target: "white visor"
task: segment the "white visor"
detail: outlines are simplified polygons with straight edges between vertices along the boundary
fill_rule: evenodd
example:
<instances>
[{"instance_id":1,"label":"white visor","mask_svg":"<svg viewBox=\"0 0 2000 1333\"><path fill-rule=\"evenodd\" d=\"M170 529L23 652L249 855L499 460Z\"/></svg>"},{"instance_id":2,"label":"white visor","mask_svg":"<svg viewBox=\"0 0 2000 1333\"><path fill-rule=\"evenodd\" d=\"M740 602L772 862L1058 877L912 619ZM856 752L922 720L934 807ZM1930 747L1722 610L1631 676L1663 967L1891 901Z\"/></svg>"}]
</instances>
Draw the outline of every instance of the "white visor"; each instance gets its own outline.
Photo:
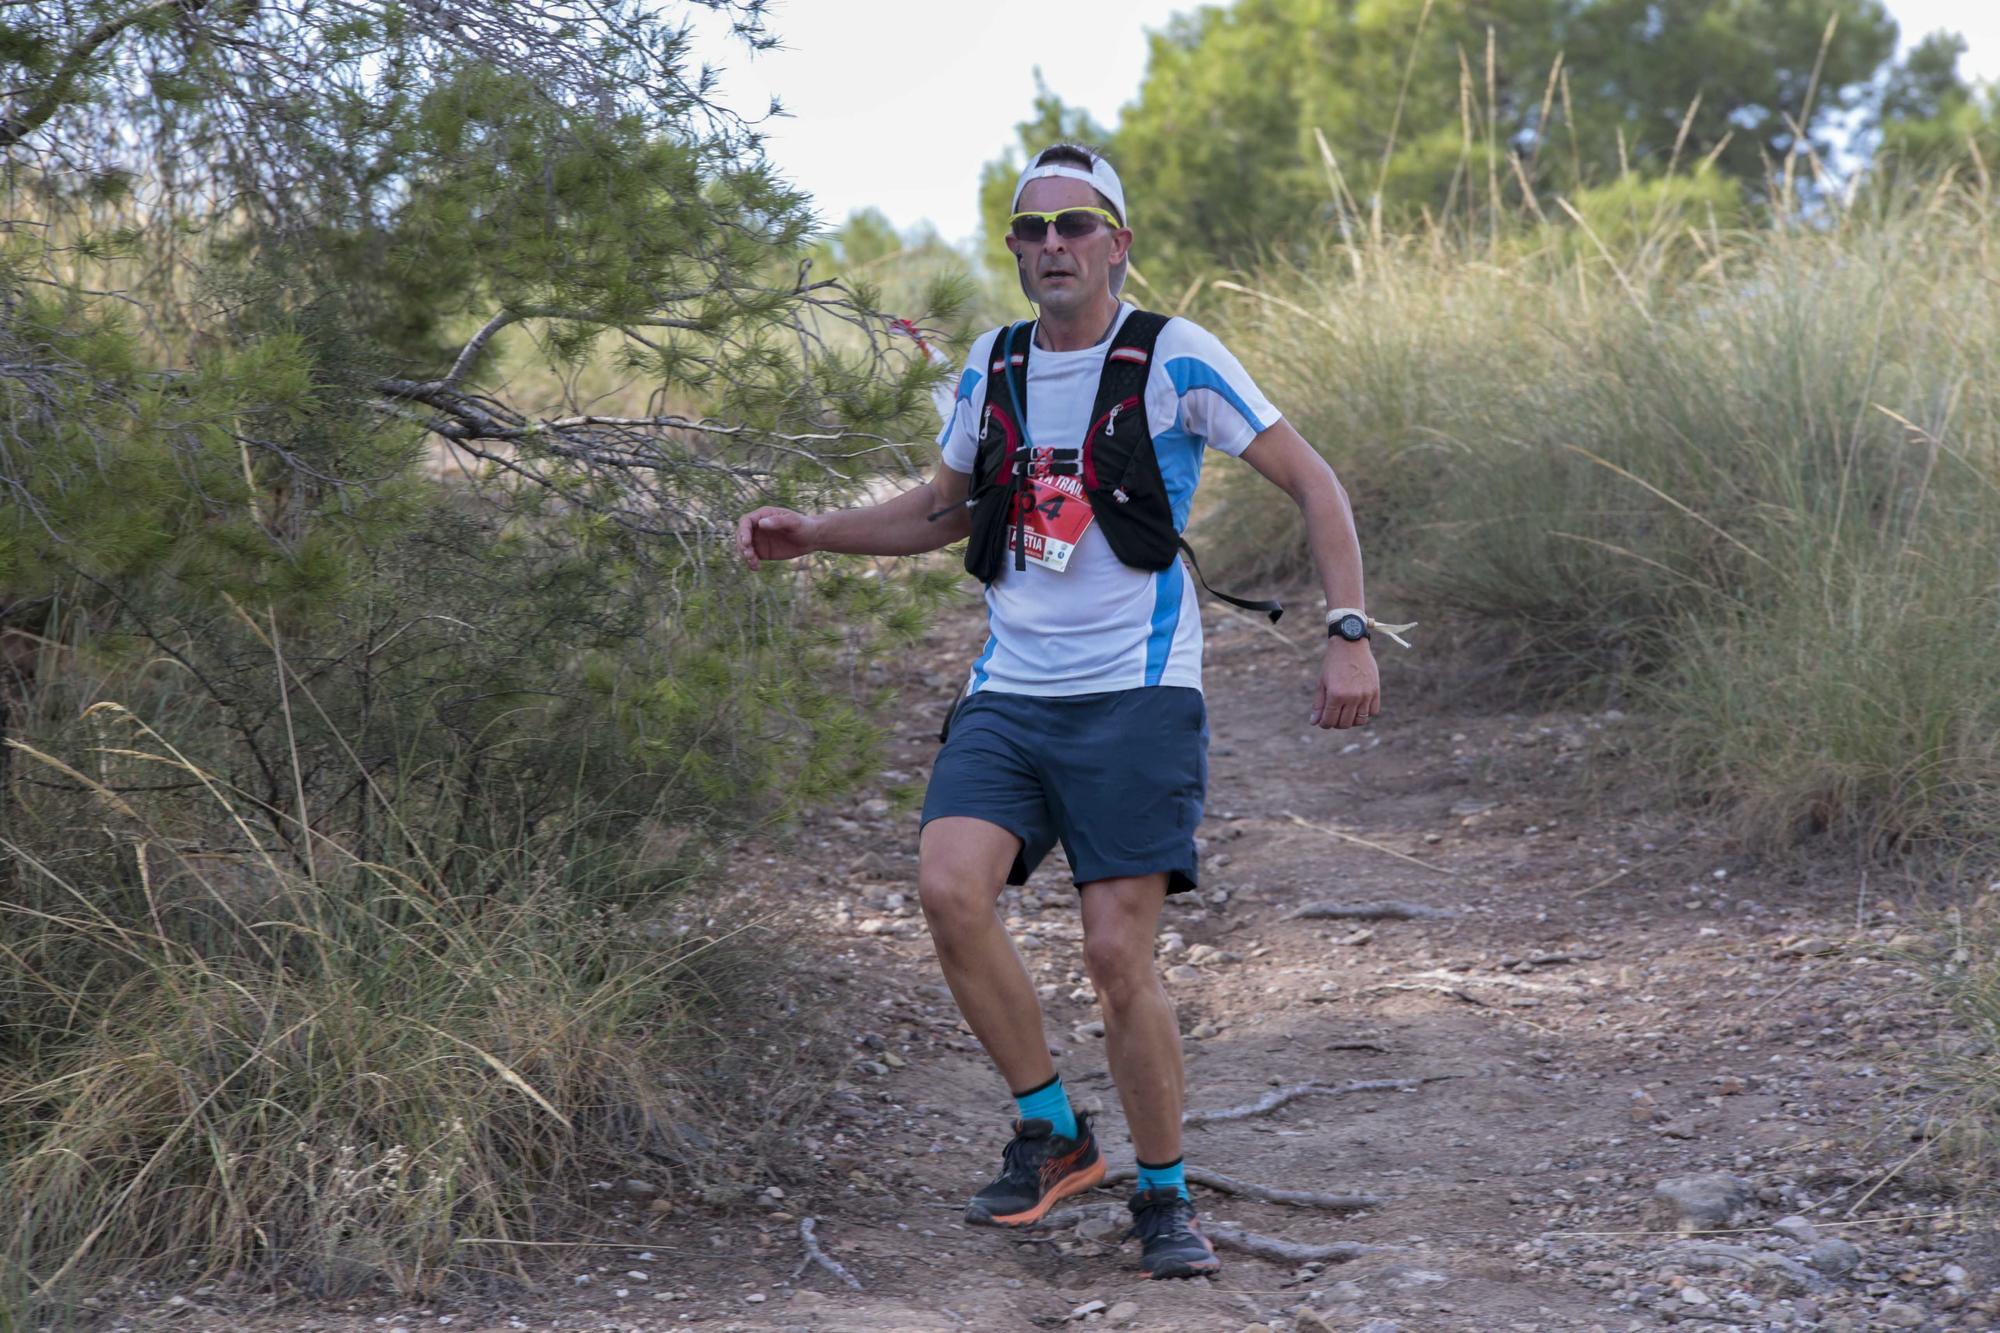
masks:
<instances>
[{"instance_id":1,"label":"white visor","mask_svg":"<svg viewBox=\"0 0 2000 1333\"><path fill-rule=\"evenodd\" d=\"M1060 162L1037 166L1031 165L1020 176L1013 194L1010 211L1019 211L1021 197L1030 181L1041 178L1054 177L1069 178L1089 183L1110 202L1122 225L1130 226L1122 185L1116 173L1107 161L1093 154L1091 158L1092 165L1088 170L1069 163Z\"/></svg>"}]
</instances>

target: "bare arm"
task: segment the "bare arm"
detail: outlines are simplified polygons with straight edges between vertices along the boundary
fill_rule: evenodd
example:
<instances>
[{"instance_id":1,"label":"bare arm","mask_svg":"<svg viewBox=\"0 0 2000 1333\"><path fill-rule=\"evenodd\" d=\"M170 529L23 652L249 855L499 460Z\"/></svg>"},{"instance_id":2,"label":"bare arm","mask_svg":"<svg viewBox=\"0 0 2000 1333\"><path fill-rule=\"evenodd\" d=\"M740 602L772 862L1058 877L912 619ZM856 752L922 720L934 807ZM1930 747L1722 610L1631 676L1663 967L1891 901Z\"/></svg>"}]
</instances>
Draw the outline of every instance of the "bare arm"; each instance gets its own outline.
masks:
<instances>
[{"instance_id":1,"label":"bare arm","mask_svg":"<svg viewBox=\"0 0 2000 1333\"><path fill-rule=\"evenodd\" d=\"M914 554L939 549L970 534L970 515L964 505L970 476L942 465L928 481L878 504L811 515L777 507L763 507L743 516L738 529L739 552L753 570L764 561L791 559L817 551L888 556Z\"/></svg>"},{"instance_id":2,"label":"bare arm","mask_svg":"<svg viewBox=\"0 0 2000 1333\"><path fill-rule=\"evenodd\" d=\"M1243 452L1244 460L1293 499L1303 514L1309 544L1328 606L1366 610L1362 558L1349 499L1330 466L1287 421L1281 420L1259 434ZM1363 724L1380 712L1379 676L1368 639L1352 643L1334 636L1328 640L1311 721L1315 726L1341 728Z\"/></svg>"}]
</instances>

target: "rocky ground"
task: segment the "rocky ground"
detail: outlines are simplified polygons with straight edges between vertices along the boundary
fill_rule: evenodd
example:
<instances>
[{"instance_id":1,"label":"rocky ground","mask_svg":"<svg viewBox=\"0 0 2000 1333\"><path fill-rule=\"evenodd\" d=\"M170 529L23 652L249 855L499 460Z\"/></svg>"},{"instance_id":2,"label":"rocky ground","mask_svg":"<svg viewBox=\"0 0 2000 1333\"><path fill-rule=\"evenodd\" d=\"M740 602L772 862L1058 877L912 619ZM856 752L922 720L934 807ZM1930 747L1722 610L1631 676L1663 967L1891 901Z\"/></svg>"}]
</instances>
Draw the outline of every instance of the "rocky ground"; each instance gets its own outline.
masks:
<instances>
[{"instance_id":1,"label":"rocky ground","mask_svg":"<svg viewBox=\"0 0 2000 1333\"><path fill-rule=\"evenodd\" d=\"M1159 954L1185 1033L1193 1110L1238 1110L1310 1084L1275 1106L1190 1127L1188 1163L1257 1186L1345 1196L1303 1206L1212 1188L1199 1191L1212 1234L1238 1236L1215 1280L1147 1283L1123 1232L1122 1185L1026 1236L963 1227L962 1199L996 1167L1012 1102L954 1013L913 899L915 814L941 709L979 631L969 617L941 626L907 665L910 707L879 785L850 808L815 815L787 845L744 850L737 875L745 893L805 895L811 946L830 964L853 1054L828 1118L797 1146L824 1175L717 1214L651 1205L645 1180L604 1182L607 1242L526 1295L449 1306L231 1314L194 1293L145 1292L103 1327L322 1330L931 1330L1087 1327L1290 1331L1740 1329L1980 1329L2000 1326L1991 1231L1959 1209L1919 1138L1922 1053L1940 1041L1909 908L1852 869L1748 859L1656 797L1644 724L1617 712L1494 716L1414 678L1386 646L1389 711L1366 732L1324 733L1305 726L1316 646L1210 609L1209 691L1213 766L1202 892L1171 901ZM1113 1166L1131 1160L1080 955L1075 897L1059 857L1003 906L1036 978L1069 1088L1093 1109ZM1279 1259L1245 1252L1258 1235L1295 1247ZM803 1220L829 1265L806 1263Z\"/></svg>"}]
</instances>

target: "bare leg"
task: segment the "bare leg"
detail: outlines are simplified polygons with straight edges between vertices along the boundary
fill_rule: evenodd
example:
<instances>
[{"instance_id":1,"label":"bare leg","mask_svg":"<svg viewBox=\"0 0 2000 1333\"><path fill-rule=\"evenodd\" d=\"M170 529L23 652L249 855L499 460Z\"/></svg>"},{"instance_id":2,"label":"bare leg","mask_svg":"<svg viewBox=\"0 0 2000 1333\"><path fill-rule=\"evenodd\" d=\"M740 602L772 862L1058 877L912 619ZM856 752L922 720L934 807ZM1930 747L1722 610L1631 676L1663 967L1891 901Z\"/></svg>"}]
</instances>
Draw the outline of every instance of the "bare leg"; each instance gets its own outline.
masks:
<instances>
[{"instance_id":1,"label":"bare leg","mask_svg":"<svg viewBox=\"0 0 2000 1333\"><path fill-rule=\"evenodd\" d=\"M961 1013L1013 1092L1021 1092L1045 1083L1055 1076L1037 997L1029 975L999 917L996 905L1021 841L995 824L974 818L951 816L934 819L923 827L919 853L919 897L946 980Z\"/></svg>"},{"instance_id":2,"label":"bare leg","mask_svg":"<svg viewBox=\"0 0 2000 1333\"><path fill-rule=\"evenodd\" d=\"M1155 940L1168 877L1164 874L1093 882L1081 888L1085 962L1102 1006L1109 1066L1120 1097L1137 1157L1142 1161L1165 1164L1181 1156L1181 1118L1184 1099L1184 1076L1180 1036L1173 1007L1155 966Z\"/></svg>"}]
</instances>

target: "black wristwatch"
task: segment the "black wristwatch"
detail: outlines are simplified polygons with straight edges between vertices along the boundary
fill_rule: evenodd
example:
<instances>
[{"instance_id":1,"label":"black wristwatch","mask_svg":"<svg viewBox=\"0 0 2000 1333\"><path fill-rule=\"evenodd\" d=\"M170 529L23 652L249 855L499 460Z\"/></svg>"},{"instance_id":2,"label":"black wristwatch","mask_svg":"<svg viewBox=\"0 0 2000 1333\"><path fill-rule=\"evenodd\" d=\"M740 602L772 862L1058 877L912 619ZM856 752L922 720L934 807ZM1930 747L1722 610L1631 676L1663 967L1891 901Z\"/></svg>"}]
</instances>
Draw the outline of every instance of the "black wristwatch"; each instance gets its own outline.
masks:
<instances>
[{"instance_id":1,"label":"black wristwatch","mask_svg":"<svg viewBox=\"0 0 2000 1333\"><path fill-rule=\"evenodd\" d=\"M1327 630L1329 639L1337 637L1350 642L1371 638L1366 619L1361 615L1350 613L1328 622Z\"/></svg>"}]
</instances>

